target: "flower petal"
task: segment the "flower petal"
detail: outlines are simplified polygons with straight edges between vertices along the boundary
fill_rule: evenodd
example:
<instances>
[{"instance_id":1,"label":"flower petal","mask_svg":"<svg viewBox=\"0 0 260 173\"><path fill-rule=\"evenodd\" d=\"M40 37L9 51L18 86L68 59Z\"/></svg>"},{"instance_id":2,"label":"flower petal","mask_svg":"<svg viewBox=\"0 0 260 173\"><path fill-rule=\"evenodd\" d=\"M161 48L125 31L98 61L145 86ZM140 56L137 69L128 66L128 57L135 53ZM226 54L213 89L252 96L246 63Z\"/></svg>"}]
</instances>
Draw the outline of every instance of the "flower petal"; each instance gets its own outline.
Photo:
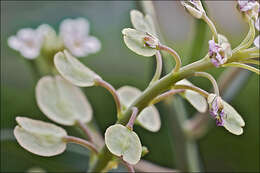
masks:
<instances>
[{"instance_id":1,"label":"flower petal","mask_svg":"<svg viewBox=\"0 0 260 173\"><path fill-rule=\"evenodd\" d=\"M254 41L254 45L259 49L260 45L259 47L260 41L260 36L257 36Z\"/></svg>"}]
</instances>

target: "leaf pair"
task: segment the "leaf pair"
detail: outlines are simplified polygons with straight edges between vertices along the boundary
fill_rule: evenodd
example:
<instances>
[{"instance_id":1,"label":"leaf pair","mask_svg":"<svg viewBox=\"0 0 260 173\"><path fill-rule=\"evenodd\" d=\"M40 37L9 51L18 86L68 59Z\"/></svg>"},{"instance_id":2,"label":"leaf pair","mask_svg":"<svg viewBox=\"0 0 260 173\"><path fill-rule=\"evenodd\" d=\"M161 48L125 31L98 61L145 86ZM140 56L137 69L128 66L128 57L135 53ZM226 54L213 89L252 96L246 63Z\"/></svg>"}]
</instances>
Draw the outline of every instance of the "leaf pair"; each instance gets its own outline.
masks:
<instances>
[{"instance_id":1,"label":"leaf pair","mask_svg":"<svg viewBox=\"0 0 260 173\"><path fill-rule=\"evenodd\" d=\"M122 29L122 33L124 37L124 41L128 48L139 55L145 56L148 57L155 55L156 51L157 51L156 47L159 43L159 41L156 37L156 33L155 26L151 17L151 16L147 15L145 16L140 12L136 10L132 10L130 13L131 22L135 29L128 28Z\"/></svg>"}]
</instances>

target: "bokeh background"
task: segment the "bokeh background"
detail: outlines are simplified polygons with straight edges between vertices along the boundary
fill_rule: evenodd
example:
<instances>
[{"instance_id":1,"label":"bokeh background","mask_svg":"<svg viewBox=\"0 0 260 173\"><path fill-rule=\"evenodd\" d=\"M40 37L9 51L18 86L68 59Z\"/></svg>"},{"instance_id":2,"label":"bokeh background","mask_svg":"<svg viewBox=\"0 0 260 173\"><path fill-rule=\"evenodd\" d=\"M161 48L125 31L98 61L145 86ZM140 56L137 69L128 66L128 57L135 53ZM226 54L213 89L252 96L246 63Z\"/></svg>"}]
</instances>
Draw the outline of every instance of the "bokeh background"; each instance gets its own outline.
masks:
<instances>
[{"instance_id":1,"label":"bokeh background","mask_svg":"<svg viewBox=\"0 0 260 173\"><path fill-rule=\"evenodd\" d=\"M28 61L7 46L7 38L22 28L29 27L35 28L42 23L50 24L58 31L60 22L66 18L83 17L88 19L90 23L90 34L100 38L103 47L100 52L81 59L84 63L99 74L116 88L126 85L132 85L144 91L153 75L155 65L154 58L147 58L136 55L125 46L122 38L121 29L131 26L129 14L131 9L141 9L141 5L136 1L81 1L77 2L67 1L48 2L40 1L1 1L1 172L18 172L25 171L32 167L40 167L47 171L54 172L83 172L87 169L88 153L81 147L70 145L66 152L58 156L47 158L34 155L22 149L14 139L12 131L16 124L15 116L24 116L49 121L41 112L36 104L34 92L35 82ZM239 172L259 172L259 76L246 72L246 76L240 90L233 98L231 103L244 118L246 125L243 136L235 136L229 133L223 128L219 128L213 125L205 136L199 140L197 145L203 170L210 171ZM208 29L205 30L206 38L204 42L199 40L194 44L193 40L195 32L194 27L197 21L187 14L178 1L155 1L155 7L158 14L159 22L163 34L167 39L167 45L175 49L181 56L184 64L202 57L207 51L207 42L210 38L210 33ZM157 133L151 133L139 127L136 130L143 144L149 148L150 152L144 159L151 161L162 166L176 168L176 149L174 145L178 137L174 136L172 125L168 117L175 114L161 109L162 105L158 103L162 121L162 129ZM247 32L247 26L236 9L236 1L205 1L211 17L219 31L228 37L234 48L243 38ZM106 128L114 123L116 119L116 112L114 103L110 94L102 88L83 88L84 91L94 110L95 121L103 134ZM208 91L211 87L207 80L193 79L194 83ZM202 50L190 59L191 48L199 44L203 44ZM184 101L188 113L191 117L196 111ZM216 77L220 75L223 69L209 71ZM70 134L79 135L77 130L66 127Z\"/></svg>"}]
</instances>

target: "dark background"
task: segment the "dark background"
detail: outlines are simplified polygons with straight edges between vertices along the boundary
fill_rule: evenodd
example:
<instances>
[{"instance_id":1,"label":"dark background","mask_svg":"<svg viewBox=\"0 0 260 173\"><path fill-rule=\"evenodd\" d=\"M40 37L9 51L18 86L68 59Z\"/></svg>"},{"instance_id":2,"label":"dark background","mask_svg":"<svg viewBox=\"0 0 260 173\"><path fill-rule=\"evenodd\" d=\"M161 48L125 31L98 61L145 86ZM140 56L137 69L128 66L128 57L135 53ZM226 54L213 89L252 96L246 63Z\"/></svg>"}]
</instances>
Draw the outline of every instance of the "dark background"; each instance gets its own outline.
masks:
<instances>
[{"instance_id":1,"label":"dark background","mask_svg":"<svg viewBox=\"0 0 260 173\"><path fill-rule=\"evenodd\" d=\"M14 139L12 131L16 124L15 116L26 116L49 121L38 109L35 101L34 90L35 82L27 61L16 52L7 47L7 38L15 34L20 29L26 27L36 28L39 24L46 23L51 25L58 31L59 24L64 19L70 17L86 17L90 23L90 34L100 38L103 47L100 52L81 59L84 63L99 74L116 88L126 85L131 85L143 90L147 87L154 71L154 58L147 58L136 55L125 46L122 38L121 29L131 26L129 14L131 9L141 8L137 1L116 1L48 2L39 1L31 2L13 1L5 2L1 1L1 172L15 172L25 171L32 167L40 167L48 171L62 172L66 171L81 172L87 169L88 153L81 147L70 145L68 151L58 156L47 158L34 155L22 149ZM259 77L255 74L251 74L246 83L235 97L231 103L244 118L246 125L243 136L236 136L229 133L223 128L212 126L206 136L198 141L202 163L206 171L246 171L259 172ZM156 1L155 3L163 33L166 37L168 45L176 50L181 56L184 64L190 61L188 58L194 31L195 20L184 11L179 2L173 1ZM136 126L136 130L143 144L149 148L150 152L145 158L160 165L175 168L173 141L171 137L172 133L166 122L166 116L174 116L160 109L159 105L162 122L162 129L157 133L151 133ZM237 45L247 33L247 27L236 10L234 1L207 1L208 10L219 31L228 37L232 45ZM93 108L95 120L103 134L107 127L113 124L116 120L114 103L110 94L101 88L83 88ZM206 29L207 35L206 40L203 45L203 49L198 57L193 57L192 61L200 58L207 53L207 42L210 38L210 32ZM204 89L210 89L209 81L197 79L192 81ZM218 69L209 71L217 77L224 69ZM193 115L195 111L185 102L189 115ZM66 128L70 134L79 134L74 128Z\"/></svg>"}]
</instances>

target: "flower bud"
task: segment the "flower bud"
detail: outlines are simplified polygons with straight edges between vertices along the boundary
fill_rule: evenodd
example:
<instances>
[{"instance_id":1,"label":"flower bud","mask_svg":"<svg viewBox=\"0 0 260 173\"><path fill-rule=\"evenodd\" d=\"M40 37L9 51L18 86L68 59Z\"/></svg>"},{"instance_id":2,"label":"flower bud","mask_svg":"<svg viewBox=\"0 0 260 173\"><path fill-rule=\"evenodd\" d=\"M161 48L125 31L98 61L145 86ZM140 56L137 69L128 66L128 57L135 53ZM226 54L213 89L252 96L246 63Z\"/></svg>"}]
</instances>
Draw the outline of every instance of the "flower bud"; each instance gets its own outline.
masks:
<instances>
[{"instance_id":1,"label":"flower bud","mask_svg":"<svg viewBox=\"0 0 260 173\"><path fill-rule=\"evenodd\" d=\"M200 19L205 12L202 5L200 0L182 0L181 3L184 7L190 14L196 18Z\"/></svg>"}]
</instances>

